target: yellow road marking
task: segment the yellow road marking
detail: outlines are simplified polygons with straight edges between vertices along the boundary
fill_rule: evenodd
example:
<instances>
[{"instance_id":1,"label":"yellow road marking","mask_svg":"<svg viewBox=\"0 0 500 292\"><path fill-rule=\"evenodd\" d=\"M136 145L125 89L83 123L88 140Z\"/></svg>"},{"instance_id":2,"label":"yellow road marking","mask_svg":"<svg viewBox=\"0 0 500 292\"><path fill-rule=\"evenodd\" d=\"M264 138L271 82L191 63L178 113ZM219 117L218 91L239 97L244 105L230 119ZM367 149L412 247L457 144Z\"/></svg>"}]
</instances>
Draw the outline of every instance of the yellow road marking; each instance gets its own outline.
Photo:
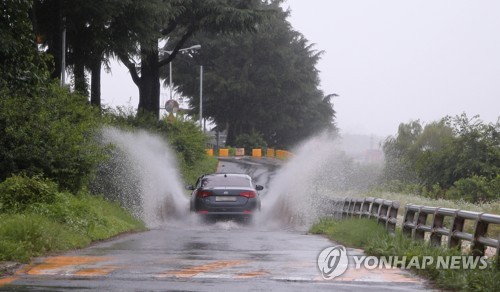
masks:
<instances>
[{"instance_id":1,"label":"yellow road marking","mask_svg":"<svg viewBox=\"0 0 500 292\"><path fill-rule=\"evenodd\" d=\"M97 276L106 275L115 270L116 270L117 267L110 266L108 267L99 268L83 269L78 271L74 273L75 275L84 276Z\"/></svg>"},{"instance_id":2,"label":"yellow road marking","mask_svg":"<svg viewBox=\"0 0 500 292\"><path fill-rule=\"evenodd\" d=\"M213 263L187 268L180 270L167 272L160 275L165 277L172 276L179 278L183 278L192 277L198 274L211 271L239 265L240 265L248 261L240 261L235 260L231 261L218 261Z\"/></svg>"},{"instance_id":3,"label":"yellow road marking","mask_svg":"<svg viewBox=\"0 0 500 292\"><path fill-rule=\"evenodd\" d=\"M1 287L18 279L18 276L22 274L24 274L32 267L29 265L24 265L24 266L15 271L14 276L12 277L0 278L0 287Z\"/></svg>"},{"instance_id":4,"label":"yellow road marking","mask_svg":"<svg viewBox=\"0 0 500 292\"><path fill-rule=\"evenodd\" d=\"M94 263L102 261L109 259L104 257L97 257L75 256L58 256L56 257L50 257L45 259L43 263L37 264L32 268L27 271L27 275L41 275L46 274L50 271L59 269L63 267Z\"/></svg>"},{"instance_id":5,"label":"yellow road marking","mask_svg":"<svg viewBox=\"0 0 500 292\"><path fill-rule=\"evenodd\" d=\"M240 278L242 279L247 278L251 278L263 276L270 274L268 272L259 270L259 271L248 272L246 273L237 274L236 278Z\"/></svg>"},{"instance_id":6,"label":"yellow road marking","mask_svg":"<svg viewBox=\"0 0 500 292\"><path fill-rule=\"evenodd\" d=\"M8 277L6 278L0 279L0 287L1 287L14 281L18 278L16 277Z\"/></svg>"}]
</instances>

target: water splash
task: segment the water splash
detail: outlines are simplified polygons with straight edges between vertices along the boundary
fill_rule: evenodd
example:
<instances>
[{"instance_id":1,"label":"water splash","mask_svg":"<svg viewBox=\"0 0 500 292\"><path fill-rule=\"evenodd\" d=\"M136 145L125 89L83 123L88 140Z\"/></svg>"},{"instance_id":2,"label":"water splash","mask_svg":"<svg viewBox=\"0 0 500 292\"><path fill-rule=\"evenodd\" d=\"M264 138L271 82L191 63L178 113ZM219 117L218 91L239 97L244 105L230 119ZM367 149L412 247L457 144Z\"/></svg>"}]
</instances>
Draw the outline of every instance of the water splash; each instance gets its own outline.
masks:
<instances>
[{"instance_id":1,"label":"water splash","mask_svg":"<svg viewBox=\"0 0 500 292\"><path fill-rule=\"evenodd\" d=\"M134 213L134 215L143 220L149 228L155 228L161 225L167 217L185 217L188 213L188 200L184 194L175 154L161 137L142 130L136 131L125 131L111 127L107 127L102 130L102 143L111 144L116 147L110 150L112 155L110 162L102 166L100 172L103 176L97 176L100 188L104 194L114 193L110 189L115 189L115 199L119 200Z\"/></svg>"},{"instance_id":2,"label":"water splash","mask_svg":"<svg viewBox=\"0 0 500 292\"><path fill-rule=\"evenodd\" d=\"M305 142L293 151L294 155L276 174L271 182L266 196L262 202L262 220L266 222L278 222L283 225L307 228L326 213L335 207L331 202L331 198L348 196L354 170L352 162L340 148L339 140L330 134L324 133Z\"/></svg>"},{"instance_id":3,"label":"water splash","mask_svg":"<svg viewBox=\"0 0 500 292\"><path fill-rule=\"evenodd\" d=\"M109 127L102 130L102 139L103 143L116 145L111 150L111 160L101 166L96 185L99 192L119 201L145 222L149 228L156 228L168 225L178 226L183 224L198 225L202 222L194 215L189 215L189 200L184 194L175 154L162 137L141 130L132 132ZM352 196L351 191L355 185L360 185L359 181L366 178L361 176L350 158L342 151L339 139L326 133L308 140L292 151L294 155L280 169L271 168L266 172L263 167L252 166L253 175L268 176L260 179L269 182L262 198L262 213L256 218L254 227L305 229L334 208L330 199ZM233 229L234 221L217 227Z\"/></svg>"}]
</instances>

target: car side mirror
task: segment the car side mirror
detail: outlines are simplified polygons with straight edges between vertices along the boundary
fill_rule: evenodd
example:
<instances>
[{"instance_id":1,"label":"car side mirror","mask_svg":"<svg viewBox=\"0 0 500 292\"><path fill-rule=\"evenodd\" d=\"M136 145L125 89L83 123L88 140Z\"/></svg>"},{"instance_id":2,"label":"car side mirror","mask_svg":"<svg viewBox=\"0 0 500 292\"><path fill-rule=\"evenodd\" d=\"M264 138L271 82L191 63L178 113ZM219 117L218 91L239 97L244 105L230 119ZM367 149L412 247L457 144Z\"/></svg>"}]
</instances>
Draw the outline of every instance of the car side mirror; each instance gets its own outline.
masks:
<instances>
[{"instance_id":1,"label":"car side mirror","mask_svg":"<svg viewBox=\"0 0 500 292\"><path fill-rule=\"evenodd\" d=\"M257 191L260 191L264 189L264 186L260 185L256 185L256 187L255 187Z\"/></svg>"},{"instance_id":2,"label":"car side mirror","mask_svg":"<svg viewBox=\"0 0 500 292\"><path fill-rule=\"evenodd\" d=\"M186 185L185 188L187 190L194 190L195 189L193 185Z\"/></svg>"}]
</instances>

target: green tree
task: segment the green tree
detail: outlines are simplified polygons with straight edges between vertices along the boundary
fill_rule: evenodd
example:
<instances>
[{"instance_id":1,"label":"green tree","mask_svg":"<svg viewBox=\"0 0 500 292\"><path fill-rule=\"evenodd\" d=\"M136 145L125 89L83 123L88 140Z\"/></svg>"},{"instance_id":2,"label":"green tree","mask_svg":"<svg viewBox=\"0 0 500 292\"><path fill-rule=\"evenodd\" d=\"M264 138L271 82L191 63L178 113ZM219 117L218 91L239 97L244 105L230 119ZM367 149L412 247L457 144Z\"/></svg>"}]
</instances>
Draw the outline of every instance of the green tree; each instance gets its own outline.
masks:
<instances>
[{"instance_id":1,"label":"green tree","mask_svg":"<svg viewBox=\"0 0 500 292\"><path fill-rule=\"evenodd\" d=\"M149 32L142 36L134 50L123 50L116 52L120 59L129 69L132 79L139 89L139 112L145 111L159 116L160 69L173 60L177 55L179 51L192 36L198 31L227 32L247 30L252 30L262 16L255 8L260 1L252 0L213 0L207 1L187 0L181 1L177 0L161 1L156 0L145 3L141 0L137 2L138 7L154 7L153 13L148 15L139 13L132 15L133 20L142 24L149 23L148 30L158 32L156 35ZM168 39L167 45L164 49L172 52L167 57L160 59L158 45L160 39ZM139 59L139 63L135 63L134 59Z\"/></svg>"},{"instance_id":2,"label":"green tree","mask_svg":"<svg viewBox=\"0 0 500 292\"><path fill-rule=\"evenodd\" d=\"M45 58L43 53L38 52L28 12L31 6L31 1L2 1L0 35L10 42L0 44L0 51L3 66L0 75L0 182L13 174L25 173L31 176L41 174L57 181L62 187L75 190L83 186L90 177L94 167L100 157L100 152L93 142L92 132L96 129L97 117L84 97L76 94L69 94L66 90L51 82L44 62Z\"/></svg>"},{"instance_id":3,"label":"green tree","mask_svg":"<svg viewBox=\"0 0 500 292\"><path fill-rule=\"evenodd\" d=\"M281 9L279 0L266 3L262 3L263 9L275 12L259 25L256 31L251 33L233 33L229 34L197 33L193 39L193 43L199 43L204 46L191 60L185 57L177 58L174 66L176 80L182 93L190 98L194 116L199 110L199 65L204 65L203 88L203 116L214 121L218 128L228 130L227 144L234 145L238 136L254 132L261 133L267 144L279 147L288 147L309 136L325 128L333 128L332 123L334 112L330 100L331 96L325 96L319 88L318 72L315 66L321 55L301 34L293 30L287 19L289 13ZM169 74L164 72L165 78Z\"/></svg>"},{"instance_id":4,"label":"green tree","mask_svg":"<svg viewBox=\"0 0 500 292\"><path fill-rule=\"evenodd\" d=\"M94 143L93 131L97 129L98 121L96 113L90 108L85 97L75 94L69 94L57 85L50 84L29 98L7 92L1 92L4 97L0 99L0 126L2 134L0 138L0 181L15 173L25 173L29 175L36 175L41 174L53 179L62 187L73 190L77 190L86 184L91 177L95 166L101 157L100 151Z\"/></svg>"},{"instance_id":5,"label":"green tree","mask_svg":"<svg viewBox=\"0 0 500 292\"><path fill-rule=\"evenodd\" d=\"M259 1L255 0L213 0L207 1L185 0L37 0L32 15L36 30L43 38L44 44L48 46L48 53L53 56L56 64L51 77L58 78L61 73L61 38L63 27L66 27L67 37L67 63L73 71L75 89L83 94L88 96L88 82L86 78L86 71L91 70L91 103L100 107L100 75L102 64L107 64L109 56L117 56L129 69L132 79L139 89L139 112L145 111L158 115L160 86L159 81L159 69L173 60L186 41L196 32L202 30L223 32L230 31L251 30L261 16L259 12L253 9ZM168 39L170 55L160 60L158 44L161 39Z\"/></svg>"},{"instance_id":6,"label":"green tree","mask_svg":"<svg viewBox=\"0 0 500 292\"><path fill-rule=\"evenodd\" d=\"M500 170L500 123L492 124L485 124L476 117L468 118L466 114L453 117L446 117L439 121L430 123L423 128L418 121L400 125L397 137L389 137L384 144L384 151L386 156L385 175L387 180L399 180L405 183L417 183L426 190L431 190L432 195L448 195L454 198L460 197L470 200L480 200L493 199L498 191L498 174Z\"/></svg>"},{"instance_id":7,"label":"green tree","mask_svg":"<svg viewBox=\"0 0 500 292\"><path fill-rule=\"evenodd\" d=\"M75 89L87 97L89 93L89 83L87 77L87 71L91 74L90 96L91 104L101 107L100 81L102 65L107 65L116 48L120 50L135 48L137 41L145 34L146 28L132 21L138 17L131 18L132 13L142 13L147 20L149 12L158 8L142 5L148 8L141 11L131 9L139 4L135 0L36 0L32 14L32 18L36 32L47 47L47 52L52 55L55 63L52 73L52 78L59 78L61 71L61 37L64 26L66 30L66 63L73 73L73 82Z\"/></svg>"},{"instance_id":8,"label":"green tree","mask_svg":"<svg viewBox=\"0 0 500 292\"><path fill-rule=\"evenodd\" d=\"M498 125L487 125L475 117L470 119L464 114L454 117L447 117L436 123L432 123L426 126L424 131L418 141L432 140L434 147L420 147L420 152L415 167L421 183L428 188L432 186L437 185L444 189L448 189L454 185L458 180L475 177L480 177L490 180L494 179L500 170L500 148L499 129Z\"/></svg>"},{"instance_id":9,"label":"green tree","mask_svg":"<svg viewBox=\"0 0 500 292\"><path fill-rule=\"evenodd\" d=\"M486 124L480 120L478 116L469 118L464 114L452 118L447 116L446 121L453 128L456 138L453 142L454 153L452 155L455 159L456 163L453 172L455 180L462 178L466 178L474 176L480 176L485 177L489 180L495 178L500 171L500 122L493 124Z\"/></svg>"},{"instance_id":10,"label":"green tree","mask_svg":"<svg viewBox=\"0 0 500 292\"><path fill-rule=\"evenodd\" d=\"M389 181L396 180L406 183L417 183L417 175L415 169L416 158L418 155L418 149L415 144L422 132L422 126L419 120L406 123L401 123L398 128L398 134L394 137L388 137L383 144L383 149L385 156L385 164L384 173L385 179Z\"/></svg>"},{"instance_id":11,"label":"green tree","mask_svg":"<svg viewBox=\"0 0 500 292\"><path fill-rule=\"evenodd\" d=\"M425 126L423 132L420 134L413 147L417 153L413 156L414 164L414 168L419 178L419 181L429 189L436 185L444 187L443 181L448 181L453 170L450 164L454 163L453 158L450 154L452 150L452 143L455 138L453 130L444 119L438 122L433 122Z\"/></svg>"},{"instance_id":12,"label":"green tree","mask_svg":"<svg viewBox=\"0 0 500 292\"><path fill-rule=\"evenodd\" d=\"M1 1L0 6L0 45L0 60L1 64L0 75L0 89L18 92L29 95L46 79L46 73L44 70L45 60L42 55L38 54L36 47L34 33L33 35L31 22L28 15L32 3L28 0L21 0L19 1Z\"/></svg>"}]
</instances>

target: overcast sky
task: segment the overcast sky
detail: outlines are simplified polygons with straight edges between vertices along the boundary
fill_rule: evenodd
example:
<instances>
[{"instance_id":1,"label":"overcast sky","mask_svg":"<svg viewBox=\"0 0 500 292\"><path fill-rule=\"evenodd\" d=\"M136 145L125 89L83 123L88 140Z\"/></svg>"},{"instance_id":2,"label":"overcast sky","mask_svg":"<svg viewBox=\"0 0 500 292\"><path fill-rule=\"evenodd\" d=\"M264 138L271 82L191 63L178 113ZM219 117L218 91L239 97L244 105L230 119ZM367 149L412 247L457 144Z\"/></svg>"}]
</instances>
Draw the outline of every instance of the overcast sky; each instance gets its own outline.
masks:
<instances>
[{"instance_id":1,"label":"overcast sky","mask_svg":"<svg viewBox=\"0 0 500 292\"><path fill-rule=\"evenodd\" d=\"M395 134L399 123L417 119L427 122L437 120L447 115L455 115L466 112L470 117L478 113L485 122L496 122L500 112L500 1L496 0L289 0L283 5L291 10L290 21L294 29L302 33L316 48L325 52L317 67L320 71L321 87L326 94L333 93L340 94L333 101L337 116L337 126L345 133L387 136ZM123 65L113 64L113 76L107 74L103 76L103 102L112 105L125 105L130 101L131 106L136 107L138 102L138 91ZM175 82L175 60L173 77Z\"/></svg>"}]
</instances>

